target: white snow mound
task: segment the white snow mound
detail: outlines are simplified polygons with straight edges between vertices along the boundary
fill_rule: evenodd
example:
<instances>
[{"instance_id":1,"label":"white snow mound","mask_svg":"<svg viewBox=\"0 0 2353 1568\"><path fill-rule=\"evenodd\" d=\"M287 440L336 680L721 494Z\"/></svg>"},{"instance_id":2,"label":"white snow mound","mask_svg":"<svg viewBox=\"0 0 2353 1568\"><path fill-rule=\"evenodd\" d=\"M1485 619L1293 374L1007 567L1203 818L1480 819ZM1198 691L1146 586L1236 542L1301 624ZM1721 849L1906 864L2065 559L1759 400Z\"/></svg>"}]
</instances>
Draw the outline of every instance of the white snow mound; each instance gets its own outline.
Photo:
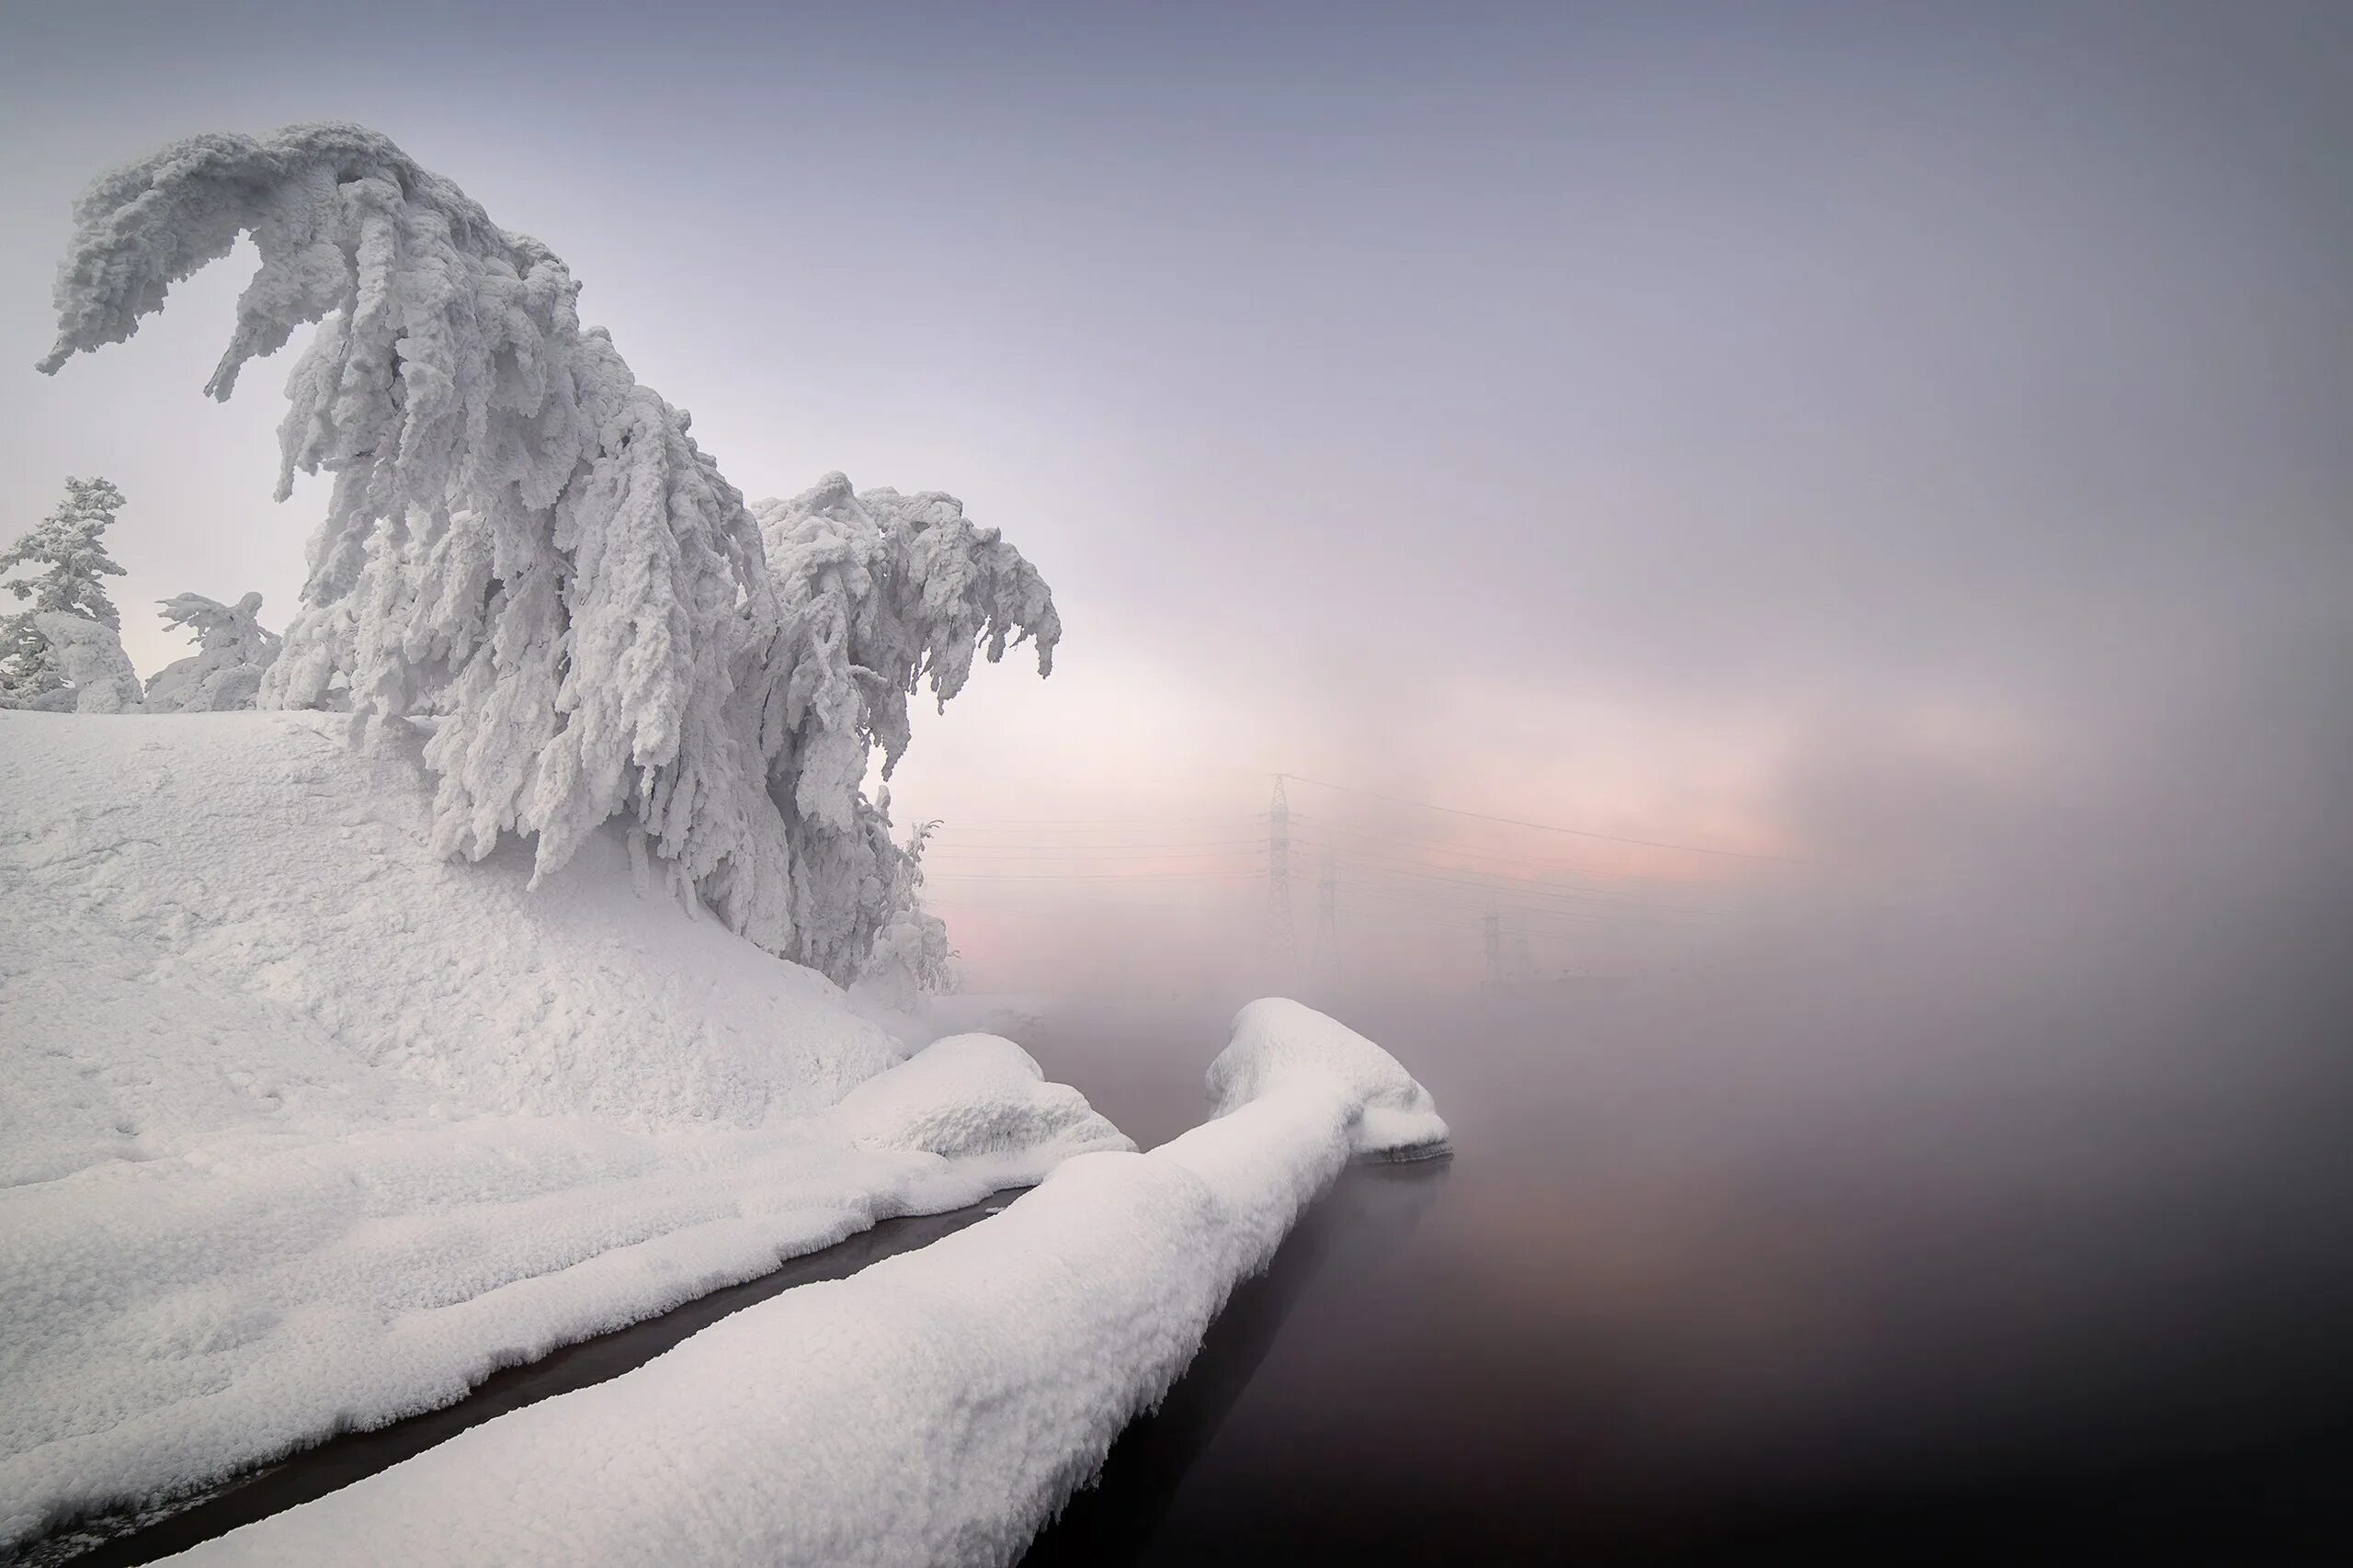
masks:
<instances>
[{"instance_id":1,"label":"white snow mound","mask_svg":"<svg viewBox=\"0 0 2353 1568\"><path fill-rule=\"evenodd\" d=\"M1010 1154L1027 1163L1040 1151L1060 1147L1072 1153L1134 1146L1092 1108L1075 1088L1044 1082L1042 1069L1020 1046L999 1036L972 1032L938 1040L898 1067L858 1085L827 1115L828 1125L846 1133L859 1147L869 1149L924 1149L938 1154L990 1158Z\"/></svg>"},{"instance_id":2,"label":"white snow mound","mask_svg":"<svg viewBox=\"0 0 2353 1568\"><path fill-rule=\"evenodd\" d=\"M1387 1051L1347 1026L1294 1000L1267 997L1245 1006L1233 1021L1232 1041L1209 1068L1208 1086L1214 1114L1223 1116L1289 1083L1340 1083L1358 1107L1350 1132L1351 1153L1366 1160L1405 1161L1443 1155L1450 1151L1449 1131L1427 1092Z\"/></svg>"},{"instance_id":3,"label":"white snow mound","mask_svg":"<svg viewBox=\"0 0 2353 1568\"><path fill-rule=\"evenodd\" d=\"M348 1488L217 1540L175 1561L208 1563L885 1564L900 1568L1010 1563L1067 1496L1097 1471L1120 1430L1165 1395L1238 1281L1264 1267L1302 1212L1365 1143L1368 1095L1378 1096L1425 1148L1436 1118L1420 1120L1402 1069L1370 1041L1294 1003L1260 1002L1244 1012L1218 1071L1220 1117L1149 1153L1092 1153L1071 1160L1001 1215L837 1282L800 1287L730 1317L622 1378L510 1414ZM954 1041L946 1066L982 1048Z\"/></svg>"},{"instance_id":4,"label":"white snow mound","mask_svg":"<svg viewBox=\"0 0 2353 1568\"><path fill-rule=\"evenodd\" d=\"M367 1427L456 1399L494 1369L659 1312L898 1213L944 1210L1038 1178L1074 1151L1131 1145L1008 1042L957 1042L909 1061L829 983L633 884L625 839L609 829L534 890L527 845L467 867L431 853L430 789L414 751L348 750L335 716L281 712L108 719L0 711L0 1550L86 1508L182 1493L347 1426Z\"/></svg>"}]
</instances>

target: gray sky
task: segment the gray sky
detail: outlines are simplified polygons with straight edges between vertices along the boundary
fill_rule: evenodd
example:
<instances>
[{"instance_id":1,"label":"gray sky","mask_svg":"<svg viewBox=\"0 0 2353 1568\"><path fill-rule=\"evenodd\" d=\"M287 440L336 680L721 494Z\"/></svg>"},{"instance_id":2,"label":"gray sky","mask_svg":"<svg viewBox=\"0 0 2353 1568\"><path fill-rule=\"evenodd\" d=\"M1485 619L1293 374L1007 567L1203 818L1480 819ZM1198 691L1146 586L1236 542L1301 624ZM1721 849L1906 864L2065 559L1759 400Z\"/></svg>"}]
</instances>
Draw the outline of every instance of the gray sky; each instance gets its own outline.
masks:
<instances>
[{"instance_id":1,"label":"gray sky","mask_svg":"<svg viewBox=\"0 0 2353 1568\"><path fill-rule=\"evenodd\" d=\"M2353 11L2325 6L921 7L130 6L91 3L0 9L0 512L10 533L50 509L66 472L105 472L125 487L126 642L145 671L178 653L145 610L167 593L264 591L273 624L291 611L319 492L272 506L278 375L259 372L226 409L199 397L244 272L218 265L131 344L38 377L70 198L98 169L189 132L337 117L370 123L564 257L640 377L696 415L697 435L748 495L792 493L835 467L862 485L949 489L1020 544L1054 584L1070 632L1054 678L991 671L915 743L901 810L967 821L1255 811L1278 767L1547 823L1914 869L2028 843L2114 839L2112 860L2231 828L2218 861L2273 880L2341 865L2353 491Z\"/></svg>"}]
</instances>

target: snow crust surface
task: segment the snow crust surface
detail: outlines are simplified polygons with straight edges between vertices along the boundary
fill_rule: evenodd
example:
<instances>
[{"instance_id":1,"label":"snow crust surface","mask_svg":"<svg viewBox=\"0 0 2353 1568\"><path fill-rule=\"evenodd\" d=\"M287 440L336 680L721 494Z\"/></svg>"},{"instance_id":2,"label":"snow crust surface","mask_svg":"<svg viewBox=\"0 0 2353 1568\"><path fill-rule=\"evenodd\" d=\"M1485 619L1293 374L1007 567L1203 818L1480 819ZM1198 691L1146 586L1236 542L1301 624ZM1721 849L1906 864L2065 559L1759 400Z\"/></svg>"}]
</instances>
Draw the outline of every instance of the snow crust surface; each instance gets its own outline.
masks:
<instances>
[{"instance_id":1,"label":"snow crust surface","mask_svg":"<svg viewBox=\"0 0 2353 1568\"><path fill-rule=\"evenodd\" d=\"M455 1399L493 1370L750 1277L892 1214L950 1209L1038 1177L1074 1152L1131 1145L1010 1042L972 1036L912 1058L821 976L767 955L664 894L640 895L617 824L533 891L526 845L464 867L434 853L429 785L415 748L347 749L334 715L278 712L111 720L0 711L0 1549L86 1507L183 1492L343 1427L372 1426Z\"/></svg>"},{"instance_id":2,"label":"snow crust surface","mask_svg":"<svg viewBox=\"0 0 2353 1568\"><path fill-rule=\"evenodd\" d=\"M631 1374L502 1417L351 1487L210 1542L175 1561L199 1562L999 1564L1011 1562L1069 1494L1096 1471L1121 1427L1157 1403L1188 1362L1236 1282L1267 1265L1289 1228L1354 1153L1385 1151L1365 1119L1368 1092L1394 1100L1410 1078L1372 1042L1296 1004L1263 1002L1245 1010L1211 1078L1222 1115L1147 1153L1101 1153L1074 1157L1000 1215L838 1282L801 1287L725 1319ZM947 1077L1002 1051L952 1040L936 1067Z\"/></svg>"}]
</instances>

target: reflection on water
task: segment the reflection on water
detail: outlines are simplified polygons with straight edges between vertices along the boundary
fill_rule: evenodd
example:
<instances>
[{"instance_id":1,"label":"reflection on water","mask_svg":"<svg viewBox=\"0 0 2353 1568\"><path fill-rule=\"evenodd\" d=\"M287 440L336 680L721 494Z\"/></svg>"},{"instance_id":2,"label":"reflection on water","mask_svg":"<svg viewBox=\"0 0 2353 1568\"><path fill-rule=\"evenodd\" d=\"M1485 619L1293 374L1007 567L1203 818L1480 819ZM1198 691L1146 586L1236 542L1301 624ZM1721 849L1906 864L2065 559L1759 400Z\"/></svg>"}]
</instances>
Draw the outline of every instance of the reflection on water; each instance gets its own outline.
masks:
<instances>
[{"instance_id":1,"label":"reflection on water","mask_svg":"<svg viewBox=\"0 0 2353 1568\"><path fill-rule=\"evenodd\" d=\"M1124 1437L1103 1479L1035 1549L1030 1562L1720 1561L2085 1561L2132 1548L2241 1562L2326 1555L2353 1544L2353 1363L2338 1347L2353 1287L2345 1144L2331 1116L2237 1062L2233 1077L2161 1055L2081 1072L1989 1017L1970 1021L1967 1051L1925 1049L1877 1072L1802 1013L1726 1041L1705 1006L1632 994L1355 1016L1427 1082L1456 1131L1457 1157L1433 1173L1353 1171L1233 1307L1163 1413ZM1034 1051L1149 1146L1199 1117L1199 1073L1222 1036L1222 1008L1069 1013L1039 1025Z\"/></svg>"},{"instance_id":2,"label":"reflection on water","mask_svg":"<svg viewBox=\"0 0 2353 1568\"><path fill-rule=\"evenodd\" d=\"M1355 1291L1435 1199L1451 1162L1440 1159L1415 1164L1367 1165L1350 1168L1292 1233L1267 1273L1239 1287L1187 1372L1156 1413L1133 1424L1117 1443L1096 1486L1074 1498L1059 1521L1040 1536L1023 1561L1030 1568L1139 1562L1156 1536L1179 1487L1258 1370L1288 1317L1311 1285L1339 1292Z\"/></svg>"}]
</instances>

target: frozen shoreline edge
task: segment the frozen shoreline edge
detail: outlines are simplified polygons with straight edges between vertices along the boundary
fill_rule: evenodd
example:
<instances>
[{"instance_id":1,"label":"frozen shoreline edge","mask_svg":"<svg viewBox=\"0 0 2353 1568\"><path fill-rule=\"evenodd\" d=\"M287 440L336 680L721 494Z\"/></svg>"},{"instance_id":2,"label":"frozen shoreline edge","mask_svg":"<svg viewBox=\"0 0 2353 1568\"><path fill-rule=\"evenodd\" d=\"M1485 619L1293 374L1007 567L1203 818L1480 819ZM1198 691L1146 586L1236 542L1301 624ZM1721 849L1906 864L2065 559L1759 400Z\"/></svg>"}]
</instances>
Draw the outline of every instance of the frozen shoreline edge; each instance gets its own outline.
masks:
<instances>
[{"instance_id":1,"label":"frozen shoreline edge","mask_svg":"<svg viewBox=\"0 0 2353 1568\"><path fill-rule=\"evenodd\" d=\"M1237 1283L1263 1269L1302 1213L1355 1157L1440 1150L1447 1132L1419 1085L1372 1042L1297 1003L1267 1000L1245 1008L1210 1075L1213 1118L1149 1153L1103 1152L1075 1157L996 1217L837 1282L791 1290L714 1325L636 1371L491 1423L343 1491L207 1543L176 1562L1009 1562L1100 1464L1120 1431L1165 1396ZM1391 1142L1367 1126L1414 1134Z\"/></svg>"}]
</instances>

